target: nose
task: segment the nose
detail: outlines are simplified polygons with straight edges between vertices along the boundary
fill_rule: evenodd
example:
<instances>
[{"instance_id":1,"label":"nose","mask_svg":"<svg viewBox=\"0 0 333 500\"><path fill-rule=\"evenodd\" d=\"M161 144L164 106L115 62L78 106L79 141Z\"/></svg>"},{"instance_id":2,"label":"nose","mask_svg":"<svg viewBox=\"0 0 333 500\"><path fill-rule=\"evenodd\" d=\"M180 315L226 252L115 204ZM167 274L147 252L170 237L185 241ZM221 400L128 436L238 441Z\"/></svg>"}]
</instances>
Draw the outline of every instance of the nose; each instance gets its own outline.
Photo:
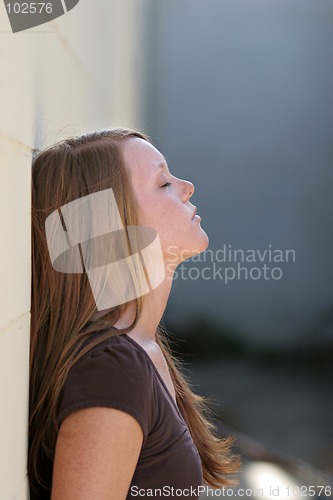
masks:
<instances>
[{"instance_id":1,"label":"nose","mask_svg":"<svg viewBox=\"0 0 333 500\"><path fill-rule=\"evenodd\" d=\"M183 180L183 193L185 200L189 199L193 194L195 190L194 184L192 182L185 180Z\"/></svg>"}]
</instances>

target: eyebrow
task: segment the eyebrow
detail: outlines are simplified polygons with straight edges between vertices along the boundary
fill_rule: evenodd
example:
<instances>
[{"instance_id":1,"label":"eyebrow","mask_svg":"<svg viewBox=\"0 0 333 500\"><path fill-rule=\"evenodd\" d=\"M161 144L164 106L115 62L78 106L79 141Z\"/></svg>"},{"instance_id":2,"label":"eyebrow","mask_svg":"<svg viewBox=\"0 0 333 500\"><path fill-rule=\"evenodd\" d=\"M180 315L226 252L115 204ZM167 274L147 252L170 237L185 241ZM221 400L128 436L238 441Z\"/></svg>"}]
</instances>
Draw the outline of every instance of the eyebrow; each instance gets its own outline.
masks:
<instances>
[{"instance_id":1,"label":"eyebrow","mask_svg":"<svg viewBox=\"0 0 333 500\"><path fill-rule=\"evenodd\" d=\"M160 162L157 166L155 172L156 173L160 172L160 169L164 170L162 169L167 168L167 166L166 162Z\"/></svg>"}]
</instances>

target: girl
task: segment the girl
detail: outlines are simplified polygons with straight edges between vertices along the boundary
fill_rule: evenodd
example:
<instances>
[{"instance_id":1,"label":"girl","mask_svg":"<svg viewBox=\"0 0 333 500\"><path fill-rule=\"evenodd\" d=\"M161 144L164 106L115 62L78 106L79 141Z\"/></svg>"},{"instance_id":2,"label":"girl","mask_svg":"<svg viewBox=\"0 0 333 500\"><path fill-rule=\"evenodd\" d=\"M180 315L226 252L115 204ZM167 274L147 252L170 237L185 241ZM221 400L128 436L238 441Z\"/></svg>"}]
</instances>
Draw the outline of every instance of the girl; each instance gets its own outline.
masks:
<instances>
[{"instance_id":1,"label":"girl","mask_svg":"<svg viewBox=\"0 0 333 500\"><path fill-rule=\"evenodd\" d=\"M229 477L238 470L238 460L230 454L231 440L217 437L212 424L207 418L203 399L192 392L168 346L160 322L168 300L174 271L181 262L206 249L209 242L190 199L195 189L192 183L175 177L169 170L165 159L143 134L131 130L114 129L90 133L63 141L36 155L32 168L32 278L29 445L28 465L31 499L74 500L116 500L170 496L173 488L179 498L198 498L201 484L218 487L231 483Z\"/></svg>"}]
</instances>

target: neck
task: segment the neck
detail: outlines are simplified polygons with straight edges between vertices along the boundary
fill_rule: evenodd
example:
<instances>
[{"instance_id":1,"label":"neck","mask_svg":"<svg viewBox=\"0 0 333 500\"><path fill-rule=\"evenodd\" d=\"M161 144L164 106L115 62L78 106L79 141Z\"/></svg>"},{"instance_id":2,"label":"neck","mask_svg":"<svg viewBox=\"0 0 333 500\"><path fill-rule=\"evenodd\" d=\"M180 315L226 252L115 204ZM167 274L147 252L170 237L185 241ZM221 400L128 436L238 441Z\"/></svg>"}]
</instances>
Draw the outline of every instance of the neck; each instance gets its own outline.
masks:
<instances>
[{"instance_id":1,"label":"neck","mask_svg":"<svg viewBox=\"0 0 333 500\"><path fill-rule=\"evenodd\" d=\"M127 334L135 340L143 342L156 339L156 331L164 313L171 289L173 273L171 270L165 277L162 283L157 287L144 296L144 301L143 308L137 323L134 328ZM114 325L117 328L125 328L134 321L136 306L135 301L133 301L128 303L126 309L119 319ZM107 311L94 312L91 319L94 320L104 315Z\"/></svg>"},{"instance_id":2,"label":"neck","mask_svg":"<svg viewBox=\"0 0 333 500\"><path fill-rule=\"evenodd\" d=\"M144 301L143 308L138 321L134 328L127 334L135 340L141 341L156 340L156 331L164 313L166 307L172 284L172 279L164 279L164 281L155 289L144 296ZM125 327L133 322L135 313L135 302L132 302L124 313L115 325L118 328Z\"/></svg>"}]
</instances>

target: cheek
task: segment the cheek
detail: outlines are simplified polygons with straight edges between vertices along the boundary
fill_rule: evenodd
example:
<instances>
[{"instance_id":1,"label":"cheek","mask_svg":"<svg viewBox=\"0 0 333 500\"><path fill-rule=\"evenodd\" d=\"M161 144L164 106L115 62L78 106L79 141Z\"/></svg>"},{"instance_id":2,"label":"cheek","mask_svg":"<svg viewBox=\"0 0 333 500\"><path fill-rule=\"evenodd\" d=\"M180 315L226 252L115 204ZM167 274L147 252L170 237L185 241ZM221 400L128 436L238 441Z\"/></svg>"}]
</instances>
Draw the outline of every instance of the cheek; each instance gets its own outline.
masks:
<instances>
[{"instance_id":1,"label":"cheek","mask_svg":"<svg viewBox=\"0 0 333 500\"><path fill-rule=\"evenodd\" d=\"M144 226L153 226L153 223L152 225L154 211L152 208L152 204L150 199L147 197L143 197L137 196L137 202L139 210L139 216L140 224Z\"/></svg>"},{"instance_id":2,"label":"cheek","mask_svg":"<svg viewBox=\"0 0 333 500\"><path fill-rule=\"evenodd\" d=\"M141 209L142 219L146 225L157 228L162 226L166 224L170 219L172 210L172 206L165 200L158 199L149 197L141 200L140 205Z\"/></svg>"}]
</instances>

